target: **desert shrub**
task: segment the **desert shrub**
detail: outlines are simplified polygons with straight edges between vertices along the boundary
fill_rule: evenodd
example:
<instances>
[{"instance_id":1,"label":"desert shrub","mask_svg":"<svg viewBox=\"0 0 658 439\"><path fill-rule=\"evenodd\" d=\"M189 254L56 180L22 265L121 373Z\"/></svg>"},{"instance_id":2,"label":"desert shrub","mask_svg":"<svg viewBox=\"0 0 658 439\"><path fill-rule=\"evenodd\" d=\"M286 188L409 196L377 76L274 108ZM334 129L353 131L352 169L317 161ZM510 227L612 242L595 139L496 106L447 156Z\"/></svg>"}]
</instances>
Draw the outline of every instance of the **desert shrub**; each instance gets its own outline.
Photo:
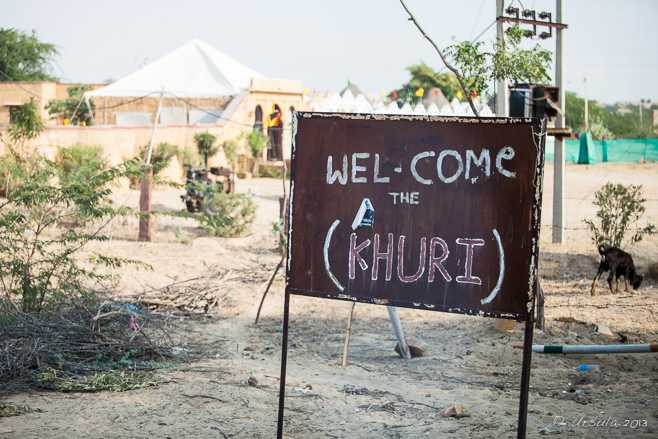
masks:
<instances>
[{"instance_id":1,"label":"desert shrub","mask_svg":"<svg viewBox=\"0 0 658 439\"><path fill-rule=\"evenodd\" d=\"M642 186L615 184L609 182L595 192L594 204L599 207L596 218L591 220L585 219L584 221L592 235L592 241L597 245L601 244L620 248L624 244L640 242L644 234L649 235L654 233L655 225L649 224L642 228L637 224L645 211L644 204L647 200L642 197L641 190ZM632 234L625 243L624 238L630 230Z\"/></svg>"},{"instance_id":2,"label":"desert shrub","mask_svg":"<svg viewBox=\"0 0 658 439\"><path fill-rule=\"evenodd\" d=\"M276 178L280 180L283 178L283 169L279 166L265 165L261 165L257 177L268 178ZM286 178L290 179L290 169L286 168Z\"/></svg>"},{"instance_id":3,"label":"desert shrub","mask_svg":"<svg viewBox=\"0 0 658 439\"><path fill-rule=\"evenodd\" d=\"M234 139L230 140L227 140L222 143L222 149L224 150L227 160L231 166L235 169L237 162L237 158L238 142Z\"/></svg>"},{"instance_id":4,"label":"desert shrub","mask_svg":"<svg viewBox=\"0 0 658 439\"><path fill-rule=\"evenodd\" d=\"M67 179L74 177L84 179L88 179L108 166L108 162L103 156L103 150L101 146L95 145L84 145L77 143L69 147L58 147L55 161L59 166L58 173L59 179Z\"/></svg>"},{"instance_id":5,"label":"desert shrub","mask_svg":"<svg viewBox=\"0 0 658 439\"><path fill-rule=\"evenodd\" d=\"M250 148L254 162L253 163L253 168L252 170L255 177L259 177L259 164L262 153L263 150L268 147L269 143L269 138L262 131L258 129L254 129L247 137L247 142Z\"/></svg>"},{"instance_id":6,"label":"desert shrub","mask_svg":"<svg viewBox=\"0 0 658 439\"><path fill-rule=\"evenodd\" d=\"M53 119L64 119L67 123L84 126L92 124L91 114L86 105L81 105L84 93L94 88L89 84L77 84L67 88L68 99L63 100L53 99L48 102L45 107ZM92 113L95 109L94 103L90 100L89 102Z\"/></svg>"},{"instance_id":7,"label":"desert shrub","mask_svg":"<svg viewBox=\"0 0 658 439\"><path fill-rule=\"evenodd\" d=\"M23 312L38 312L47 307L49 303L76 299L93 300L93 296L84 285L86 281L101 281L109 278L97 267L119 267L125 264L140 262L93 253L88 260L92 265L83 266L75 256L88 242L108 240L100 232L113 216L131 213L127 208L115 209L109 197L111 193L110 184L130 173L130 163L100 171L87 179L71 178L54 181L58 170L57 163L43 159L33 166L28 166L28 161L15 154L2 158L14 181L22 181L22 185L14 186L0 206L0 299L6 307L17 303ZM85 230L59 226L72 220L85 226Z\"/></svg>"},{"instance_id":8,"label":"desert shrub","mask_svg":"<svg viewBox=\"0 0 658 439\"><path fill-rule=\"evenodd\" d=\"M10 154L0 157L0 187L1 195L6 197L8 192L10 192L24 184L23 176L26 174L23 172L16 172L17 163L13 155ZM41 162L44 160L43 157L31 155L24 155L21 166L29 171L31 169L41 166Z\"/></svg>"},{"instance_id":9,"label":"desert shrub","mask_svg":"<svg viewBox=\"0 0 658 439\"><path fill-rule=\"evenodd\" d=\"M177 145L172 145L165 142L158 144L153 150L151 156L151 160L150 162L153 167L153 172L155 175L170 165L171 159L179 153L179 149ZM147 158L149 145L147 145L141 148L139 156L144 160Z\"/></svg>"},{"instance_id":10,"label":"desert shrub","mask_svg":"<svg viewBox=\"0 0 658 439\"><path fill-rule=\"evenodd\" d=\"M193 151L189 146L179 150L178 155L179 163L183 164L186 163L194 164L199 160L199 156L197 152Z\"/></svg>"},{"instance_id":11,"label":"desert shrub","mask_svg":"<svg viewBox=\"0 0 658 439\"><path fill-rule=\"evenodd\" d=\"M202 220L204 226L211 236L228 237L237 237L246 233L255 219L256 206L250 198L235 194L227 194L222 191L215 191L210 194L206 194L202 202L203 210L205 214Z\"/></svg>"},{"instance_id":12,"label":"desert shrub","mask_svg":"<svg viewBox=\"0 0 658 439\"><path fill-rule=\"evenodd\" d=\"M152 371L140 370L141 371L120 370L106 370L97 372L89 376L75 379L57 370L50 367L45 367L40 369L37 375L38 381L45 387L53 387L60 391L70 392L71 391L92 391L97 392L103 390L118 392L133 390L158 385L166 381L165 377Z\"/></svg>"},{"instance_id":13,"label":"desert shrub","mask_svg":"<svg viewBox=\"0 0 658 439\"><path fill-rule=\"evenodd\" d=\"M165 143L161 143L154 147L151 156L150 166L153 172L154 177L164 169L168 167L172 158L179 153L178 146ZM148 154L148 145L141 147L138 155L130 161L130 175L129 179L131 188L138 188L140 180L144 177L144 173L142 169L146 161ZM164 183L156 178L153 182L155 184Z\"/></svg>"},{"instance_id":14,"label":"desert shrub","mask_svg":"<svg viewBox=\"0 0 658 439\"><path fill-rule=\"evenodd\" d=\"M34 102L34 98L30 98L30 100L12 111L12 117L14 117L14 123L8 128L6 132L8 139L3 141L7 145L17 154L22 156L28 151L29 147L28 142L33 139L39 136L47 127L39 115L39 110L36 103Z\"/></svg>"},{"instance_id":15,"label":"desert shrub","mask_svg":"<svg viewBox=\"0 0 658 439\"><path fill-rule=\"evenodd\" d=\"M272 234L276 237L279 250L283 253L287 250L288 237L285 231L284 222L282 218L277 221L272 223Z\"/></svg>"},{"instance_id":16,"label":"desert shrub","mask_svg":"<svg viewBox=\"0 0 658 439\"><path fill-rule=\"evenodd\" d=\"M220 146L213 146L216 140L216 136L207 131L203 133L199 133L195 134L194 139L197 144L197 148L200 155L204 157L204 166L208 167L207 164L208 158L213 156L219 152Z\"/></svg>"},{"instance_id":17,"label":"desert shrub","mask_svg":"<svg viewBox=\"0 0 658 439\"><path fill-rule=\"evenodd\" d=\"M10 152L2 157L0 164L0 191L4 197L9 193L14 186L19 186L23 184L22 179L17 175L12 175L13 161L13 157L27 157L23 161L23 166L27 168L33 167L40 159L30 154L30 147L29 142L37 137L46 130L46 126L39 114L38 107L33 98L29 98L31 99L12 111L13 122L0 138L0 139Z\"/></svg>"}]
</instances>

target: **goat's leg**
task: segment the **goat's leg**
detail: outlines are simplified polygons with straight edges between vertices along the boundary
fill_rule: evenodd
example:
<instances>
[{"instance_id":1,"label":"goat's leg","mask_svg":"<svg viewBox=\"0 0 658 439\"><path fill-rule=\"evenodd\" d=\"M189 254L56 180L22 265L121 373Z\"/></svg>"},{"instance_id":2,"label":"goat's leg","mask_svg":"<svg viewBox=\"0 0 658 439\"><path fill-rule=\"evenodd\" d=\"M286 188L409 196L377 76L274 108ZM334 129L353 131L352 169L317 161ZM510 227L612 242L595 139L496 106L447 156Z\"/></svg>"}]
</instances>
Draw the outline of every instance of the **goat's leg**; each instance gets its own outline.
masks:
<instances>
[{"instance_id":1,"label":"goat's leg","mask_svg":"<svg viewBox=\"0 0 658 439\"><path fill-rule=\"evenodd\" d=\"M591 290L591 294L592 296L596 295L596 288L598 280L603 271L599 270L596 275L593 281L593 284Z\"/></svg>"},{"instance_id":2,"label":"goat's leg","mask_svg":"<svg viewBox=\"0 0 658 439\"><path fill-rule=\"evenodd\" d=\"M609 288L612 294L616 293L615 292L613 288L613 279L615 275L615 271L616 267L615 266L611 266L610 269L610 273L607 278L607 283L608 281Z\"/></svg>"}]
</instances>

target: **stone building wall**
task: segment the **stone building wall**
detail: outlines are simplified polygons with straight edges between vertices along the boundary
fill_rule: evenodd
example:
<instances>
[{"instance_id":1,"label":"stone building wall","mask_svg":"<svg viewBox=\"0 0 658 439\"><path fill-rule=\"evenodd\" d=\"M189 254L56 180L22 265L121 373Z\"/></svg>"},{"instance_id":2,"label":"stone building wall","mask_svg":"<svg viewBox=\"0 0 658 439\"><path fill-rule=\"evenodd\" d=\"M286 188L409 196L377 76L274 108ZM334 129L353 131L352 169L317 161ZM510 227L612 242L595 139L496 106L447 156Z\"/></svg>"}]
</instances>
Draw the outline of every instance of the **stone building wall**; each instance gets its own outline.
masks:
<instances>
[{"instance_id":1,"label":"stone building wall","mask_svg":"<svg viewBox=\"0 0 658 439\"><path fill-rule=\"evenodd\" d=\"M160 95L156 94L154 96L148 97L99 97L92 100L95 107L94 112L95 124L100 125L112 125L116 124L116 115L121 112L146 112L151 114L150 124L152 123L157 110ZM230 100L230 97L214 98L176 98L164 97L162 101L162 107L185 107L187 111L198 109L212 111L226 106Z\"/></svg>"},{"instance_id":2,"label":"stone building wall","mask_svg":"<svg viewBox=\"0 0 658 439\"><path fill-rule=\"evenodd\" d=\"M225 141L239 138L241 134L251 132L258 123L256 119L256 107L260 106L262 113L260 124L267 133L266 121L270 107L276 105L282 111L280 126L283 133L283 158L290 158L291 110L307 110L303 98L301 82L297 81L268 79L254 79L245 96L235 98L235 102L229 102L232 98L215 98L209 99L187 98L183 99L163 98L163 108L170 106L184 106L188 109L204 109L218 115L218 108L231 108L230 114L212 124L184 125L158 125L154 141L155 145L165 142L177 146L181 149L189 148L196 152L195 134L207 131L216 136L220 145ZM111 164L115 164L137 155L141 147L149 144L153 131L153 125L159 96L132 100L135 98L96 98L95 125L83 127L58 125L58 121L49 121L49 129L36 139L30 142L30 148L50 158L54 158L58 146L64 147L77 144L102 146ZM49 117L43 107L50 98L64 99L68 96L66 90L71 84L60 84L49 82L36 83L0 83L0 103L4 109L7 103L23 104L29 97L31 92L44 98L39 103L44 121ZM119 111L140 111L150 113L150 123L143 126L117 126L112 123ZM227 166L225 155L221 152L209 162L214 166ZM4 120L0 109L0 135L4 135L9 122L8 110ZM238 153L250 156L246 142L242 139ZM173 170L172 175L182 175L182 168ZM4 145L0 144L0 154L6 153Z\"/></svg>"},{"instance_id":3,"label":"stone building wall","mask_svg":"<svg viewBox=\"0 0 658 439\"><path fill-rule=\"evenodd\" d=\"M71 84L51 82L0 82L0 126L5 127L9 126L10 122L10 109L24 104L32 98L38 106L42 119L49 125L57 125L59 121L50 119L48 112L45 107L49 100L54 99L66 99L68 96L67 89L76 84ZM95 89L101 85L94 85Z\"/></svg>"}]
</instances>

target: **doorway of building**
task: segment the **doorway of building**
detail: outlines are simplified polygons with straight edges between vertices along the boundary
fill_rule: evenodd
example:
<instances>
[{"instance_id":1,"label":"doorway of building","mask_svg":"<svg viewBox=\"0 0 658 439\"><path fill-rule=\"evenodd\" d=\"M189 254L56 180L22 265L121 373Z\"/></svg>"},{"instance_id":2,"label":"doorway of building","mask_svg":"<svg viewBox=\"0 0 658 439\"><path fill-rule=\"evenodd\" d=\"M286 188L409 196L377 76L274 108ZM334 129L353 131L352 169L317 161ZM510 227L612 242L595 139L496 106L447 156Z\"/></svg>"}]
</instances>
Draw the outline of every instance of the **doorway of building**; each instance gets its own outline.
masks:
<instances>
[{"instance_id":1,"label":"doorway of building","mask_svg":"<svg viewBox=\"0 0 658 439\"><path fill-rule=\"evenodd\" d=\"M270 111L268 118L268 136L270 140L270 147L268 150L268 160L277 161L283 160L283 128L284 124L283 123L281 110L279 106L275 104Z\"/></svg>"}]
</instances>

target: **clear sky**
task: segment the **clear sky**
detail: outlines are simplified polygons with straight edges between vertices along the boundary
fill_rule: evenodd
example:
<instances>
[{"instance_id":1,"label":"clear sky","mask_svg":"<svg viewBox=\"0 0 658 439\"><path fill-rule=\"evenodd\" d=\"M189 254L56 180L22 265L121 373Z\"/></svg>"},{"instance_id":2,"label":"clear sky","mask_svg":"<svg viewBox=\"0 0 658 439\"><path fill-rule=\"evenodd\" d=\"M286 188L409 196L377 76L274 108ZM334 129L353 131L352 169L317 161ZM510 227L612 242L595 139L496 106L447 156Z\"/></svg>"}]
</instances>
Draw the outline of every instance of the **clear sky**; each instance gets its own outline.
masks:
<instances>
[{"instance_id":1,"label":"clear sky","mask_svg":"<svg viewBox=\"0 0 658 439\"><path fill-rule=\"evenodd\" d=\"M196 37L268 77L301 80L304 87L321 91L341 91L350 81L367 93L391 92L411 78L405 68L423 61L437 70L444 68L439 56L412 23L398 0L208 0L114 0L110 1L46 0L1 1L0 27L35 31L41 41L55 44L60 52L54 74L64 81L102 83L109 79L116 80L163 56ZM564 22L570 27L565 33L566 89L584 97L586 77L588 98L605 102L650 100L658 102L658 41L655 28L658 17L658 0L564 0ZM406 0L406 4L431 38L442 48L452 43L452 36L461 41L473 39L487 29L480 39L490 48L495 35L495 0ZM555 0L506 0L506 5L555 13ZM548 50L555 51L555 37L542 43Z\"/></svg>"}]
</instances>

